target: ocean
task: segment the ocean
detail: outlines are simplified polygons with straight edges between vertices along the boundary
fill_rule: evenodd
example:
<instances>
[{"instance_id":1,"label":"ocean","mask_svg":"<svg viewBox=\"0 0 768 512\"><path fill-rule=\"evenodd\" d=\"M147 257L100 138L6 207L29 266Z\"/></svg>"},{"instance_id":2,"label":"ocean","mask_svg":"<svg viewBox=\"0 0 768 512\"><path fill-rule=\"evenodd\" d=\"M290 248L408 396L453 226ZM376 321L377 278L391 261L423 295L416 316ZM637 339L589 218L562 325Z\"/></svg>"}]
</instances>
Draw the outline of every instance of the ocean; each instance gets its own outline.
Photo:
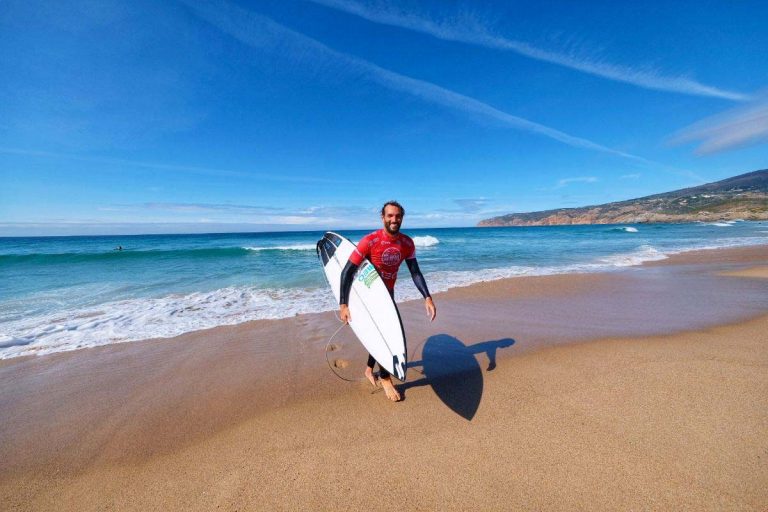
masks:
<instances>
[{"instance_id":1,"label":"ocean","mask_svg":"<svg viewBox=\"0 0 768 512\"><path fill-rule=\"evenodd\" d=\"M137 340L172 337L187 332L259 319L273 319L337 309L314 250L322 231L221 234L0 238L0 359L46 354ZM432 293L474 283L518 276L617 271L684 251L768 244L768 222L729 221L716 223L561 226L545 227L404 229L416 242L418 260ZM400 301L421 297L403 264L395 297ZM343 231L338 232L356 241L369 231Z\"/></svg>"}]
</instances>

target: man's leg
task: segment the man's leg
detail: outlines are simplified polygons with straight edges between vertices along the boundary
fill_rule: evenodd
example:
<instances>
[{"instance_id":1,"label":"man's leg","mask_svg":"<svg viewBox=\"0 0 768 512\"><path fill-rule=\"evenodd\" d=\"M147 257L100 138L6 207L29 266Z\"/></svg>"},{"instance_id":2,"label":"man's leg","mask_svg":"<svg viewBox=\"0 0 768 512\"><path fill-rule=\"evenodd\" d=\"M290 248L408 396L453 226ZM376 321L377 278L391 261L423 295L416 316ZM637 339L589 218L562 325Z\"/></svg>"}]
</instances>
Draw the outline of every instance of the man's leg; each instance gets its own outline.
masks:
<instances>
[{"instance_id":1,"label":"man's leg","mask_svg":"<svg viewBox=\"0 0 768 512\"><path fill-rule=\"evenodd\" d=\"M388 371L380 366L380 370L381 376L380 380L383 388L388 399L394 401L398 401L402 398L399 393L394 386L391 376Z\"/></svg>"},{"instance_id":2,"label":"man's leg","mask_svg":"<svg viewBox=\"0 0 768 512\"><path fill-rule=\"evenodd\" d=\"M401 399L400 395L394 386L389 372L379 364L380 381L387 397L389 399L393 401L398 401ZM375 380L373 376L373 369L375 364L377 363L373 357L369 354L368 362L365 374L371 383L375 385Z\"/></svg>"},{"instance_id":3,"label":"man's leg","mask_svg":"<svg viewBox=\"0 0 768 512\"><path fill-rule=\"evenodd\" d=\"M371 384L375 387L377 386L375 377L373 373L373 370L376 363L375 359L369 354L368 359L367 366L365 371L365 375Z\"/></svg>"},{"instance_id":4,"label":"man's leg","mask_svg":"<svg viewBox=\"0 0 768 512\"><path fill-rule=\"evenodd\" d=\"M379 364L380 379L387 398L393 401L398 401L401 399L400 395L395 388L392 382L391 376L389 372ZM375 380L373 376L373 369L376 362L374 358L369 354L368 363L365 373L367 378L375 385ZM388 290L394 302L394 288Z\"/></svg>"}]
</instances>

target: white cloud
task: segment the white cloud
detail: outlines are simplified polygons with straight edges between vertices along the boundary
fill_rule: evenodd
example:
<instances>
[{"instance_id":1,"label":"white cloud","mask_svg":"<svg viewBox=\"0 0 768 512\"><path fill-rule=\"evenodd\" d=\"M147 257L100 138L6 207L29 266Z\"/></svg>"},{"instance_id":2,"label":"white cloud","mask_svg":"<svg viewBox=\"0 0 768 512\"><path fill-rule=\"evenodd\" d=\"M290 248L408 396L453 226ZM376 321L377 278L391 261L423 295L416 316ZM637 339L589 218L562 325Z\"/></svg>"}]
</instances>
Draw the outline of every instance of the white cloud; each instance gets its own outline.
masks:
<instances>
[{"instance_id":1,"label":"white cloud","mask_svg":"<svg viewBox=\"0 0 768 512\"><path fill-rule=\"evenodd\" d=\"M595 177L575 177L573 178L567 178L559 180L554 188L562 188L572 183L594 183L600 181Z\"/></svg>"},{"instance_id":2,"label":"white cloud","mask_svg":"<svg viewBox=\"0 0 768 512\"><path fill-rule=\"evenodd\" d=\"M379 4L375 8L348 0L309 0L315 3L361 17L373 22L407 29L427 34L442 40L455 41L514 52L529 58L565 67L610 80L627 83L644 88L701 96L715 97L738 101L744 101L750 99L748 95L711 86L683 76L666 76L653 69L641 68L612 64L581 56L541 49L523 41L513 40L494 35L478 22L468 23L464 19L462 24L448 21L436 21Z\"/></svg>"},{"instance_id":3,"label":"white cloud","mask_svg":"<svg viewBox=\"0 0 768 512\"><path fill-rule=\"evenodd\" d=\"M631 174L627 174L620 176L620 179L638 179L642 176L641 175L640 173L635 173Z\"/></svg>"},{"instance_id":4,"label":"white cloud","mask_svg":"<svg viewBox=\"0 0 768 512\"><path fill-rule=\"evenodd\" d=\"M720 152L740 147L758 144L768 141L768 92L764 91L755 101L745 106L738 107L695 123L683 129L670 139L673 144L687 143L696 141L700 143L695 152L700 155Z\"/></svg>"}]
</instances>

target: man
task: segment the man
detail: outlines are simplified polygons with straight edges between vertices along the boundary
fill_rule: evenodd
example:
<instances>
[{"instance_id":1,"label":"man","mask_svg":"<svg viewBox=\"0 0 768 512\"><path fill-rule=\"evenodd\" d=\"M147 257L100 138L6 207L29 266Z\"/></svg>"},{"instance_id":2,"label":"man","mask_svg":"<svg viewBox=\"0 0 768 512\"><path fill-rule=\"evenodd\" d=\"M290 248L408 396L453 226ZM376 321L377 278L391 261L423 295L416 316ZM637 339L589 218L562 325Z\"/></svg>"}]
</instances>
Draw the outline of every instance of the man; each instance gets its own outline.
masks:
<instances>
[{"instance_id":1,"label":"man","mask_svg":"<svg viewBox=\"0 0 768 512\"><path fill-rule=\"evenodd\" d=\"M415 255L415 246L413 240L399 231L404 217L404 208L396 201L389 201L380 209L383 228L369 234L362 238L353 252L341 274L340 315L341 321L347 323L352 320L347 303L355 272L365 258L368 258L378 271L393 298L398 269L402 261L406 262L416 287L424 297L427 314L432 322L436 316L436 308L420 270ZM388 399L399 402L401 396L392 383L391 374L379 364L381 382ZM370 354L365 374L372 385L376 385L373 369L376 362Z\"/></svg>"}]
</instances>

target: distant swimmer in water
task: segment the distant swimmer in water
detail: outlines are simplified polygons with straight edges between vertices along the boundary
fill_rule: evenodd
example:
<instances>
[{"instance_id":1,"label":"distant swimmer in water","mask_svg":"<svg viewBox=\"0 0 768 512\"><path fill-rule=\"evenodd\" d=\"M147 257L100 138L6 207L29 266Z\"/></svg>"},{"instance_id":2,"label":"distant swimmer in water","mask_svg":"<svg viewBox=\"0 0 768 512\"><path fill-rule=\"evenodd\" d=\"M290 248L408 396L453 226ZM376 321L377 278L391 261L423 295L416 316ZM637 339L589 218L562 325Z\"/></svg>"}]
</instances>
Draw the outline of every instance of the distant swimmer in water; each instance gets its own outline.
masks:
<instances>
[{"instance_id":1,"label":"distant swimmer in water","mask_svg":"<svg viewBox=\"0 0 768 512\"><path fill-rule=\"evenodd\" d=\"M123 249L121 245L120 245L118 246L113 250L119 251L122 251Z\"/></svg>"}]
</instances>

